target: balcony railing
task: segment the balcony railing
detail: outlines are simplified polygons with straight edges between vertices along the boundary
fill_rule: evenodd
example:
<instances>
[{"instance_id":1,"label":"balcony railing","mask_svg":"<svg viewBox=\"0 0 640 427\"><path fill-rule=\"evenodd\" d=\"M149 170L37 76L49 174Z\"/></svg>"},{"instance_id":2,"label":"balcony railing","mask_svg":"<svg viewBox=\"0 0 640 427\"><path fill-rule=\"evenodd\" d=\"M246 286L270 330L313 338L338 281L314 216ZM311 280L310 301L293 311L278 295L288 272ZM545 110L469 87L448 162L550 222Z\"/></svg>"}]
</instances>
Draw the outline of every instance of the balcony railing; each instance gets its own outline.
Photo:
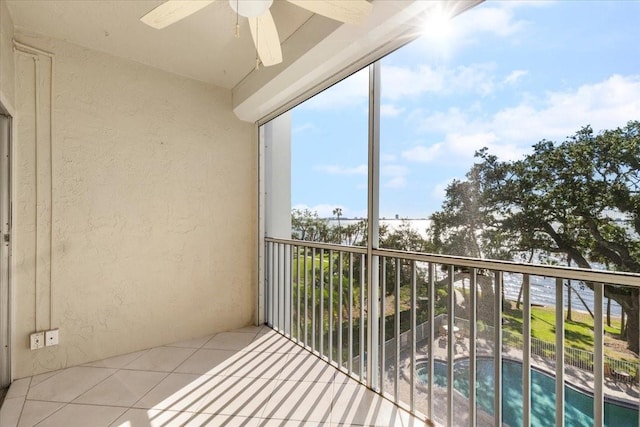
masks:
<instances>
[{"instance_id":1,"label":"balcony railing","mask_svg":"<svg viewBox=\"0 0 640 427\"><path fill-rule=\"evenodd\" d=\"M638 425L638 359L622 360L614 355L605 355L603 303L605 286L640 288L640 276L621 272L597 271L386 250L267 238L265 242L265 315L269 325L394 402L415 414L445 425L606 425ZM593 289L593 342L588 350L571 348L565 344L565 285L570 280L583 282ZM555 294L554 343L532 337L532 289L542 286ZM503 295L505 281L522 285L522 310L516 309Z\"/></svg>"}]
</instances>

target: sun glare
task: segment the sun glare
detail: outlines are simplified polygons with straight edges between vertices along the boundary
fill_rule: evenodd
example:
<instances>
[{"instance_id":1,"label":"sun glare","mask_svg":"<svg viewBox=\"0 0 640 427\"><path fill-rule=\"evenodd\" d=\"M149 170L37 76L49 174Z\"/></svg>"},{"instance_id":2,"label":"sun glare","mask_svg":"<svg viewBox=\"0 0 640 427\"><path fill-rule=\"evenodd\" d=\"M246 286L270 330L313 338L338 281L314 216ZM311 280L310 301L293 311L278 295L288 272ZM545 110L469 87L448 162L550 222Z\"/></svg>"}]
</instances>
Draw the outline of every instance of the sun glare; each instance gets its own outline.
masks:
<instances>
[{"instance_id":1,"label":"sun glare","mask_svg":"<svg viewBox=\"0 0 640 427\"><path fill-rule=\"evenodd\" d=\"M429 39L441 42L445 42L451 38L453 31L451 16L448 12L440 8L436 8L429 13L423 25L422 34Z\"/></svg>"}]
</instances>

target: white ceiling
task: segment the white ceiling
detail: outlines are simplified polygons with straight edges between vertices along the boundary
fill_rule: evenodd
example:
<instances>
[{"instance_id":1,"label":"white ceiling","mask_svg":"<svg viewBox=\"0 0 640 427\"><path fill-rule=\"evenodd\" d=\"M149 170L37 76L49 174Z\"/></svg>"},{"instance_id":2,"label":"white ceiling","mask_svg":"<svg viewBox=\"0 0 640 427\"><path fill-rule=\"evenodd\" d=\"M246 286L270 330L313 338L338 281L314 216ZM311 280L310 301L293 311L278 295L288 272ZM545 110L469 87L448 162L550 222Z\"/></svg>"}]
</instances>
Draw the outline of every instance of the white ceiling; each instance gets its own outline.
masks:
<instances>
[{"instance_id":1,"label":"white ceiling","mask_svg":"<svg viewBox=\"0 0 640 427\"><path fill-rule=\"evenodd\" d=\"M57 38L89 48L136 61L150 66L229 89L233 88L255 69L255 51L246 19L240 18L240 38L234 38L236 17L227 0L218 0L191 16L162 30L156 30L140 22L139 18L158 5L164 0L7 0L9 10L17 30ZM308 21L312 14L283 0L275 0L271 10L282 42L286 41L302 26ZM327 32L310 34L306 31L303 43L310 48L325 36ZM313 20L324 19L330 27L334 28L331 20L315 16Z\"/></svg>"},{"instance_id":2,"label":"white ceiling","mask_svg":"<svg viewBox=\"0 0 640 427\"><path fill-rule=\"evenodd\" d=\"M190 16L162 30L152 29L138 20L165 0L2 0L7 2L16 30L16 39L20 42L20 35L38 34L66 41L232 90L233 110L242 121L257 122L287 109L300 100L308 97L414 38L422 31L426 16L436 10L448 10L454 17L484 0L373 0L373 12L363 25L346 25L311 13L284 0L274 0L271 10L282 43L283 63L255 71L255 50L246 20L240 19L240 39L234 37L236 17L227 0L219 0Z\"/></svg>"}]
</instances>

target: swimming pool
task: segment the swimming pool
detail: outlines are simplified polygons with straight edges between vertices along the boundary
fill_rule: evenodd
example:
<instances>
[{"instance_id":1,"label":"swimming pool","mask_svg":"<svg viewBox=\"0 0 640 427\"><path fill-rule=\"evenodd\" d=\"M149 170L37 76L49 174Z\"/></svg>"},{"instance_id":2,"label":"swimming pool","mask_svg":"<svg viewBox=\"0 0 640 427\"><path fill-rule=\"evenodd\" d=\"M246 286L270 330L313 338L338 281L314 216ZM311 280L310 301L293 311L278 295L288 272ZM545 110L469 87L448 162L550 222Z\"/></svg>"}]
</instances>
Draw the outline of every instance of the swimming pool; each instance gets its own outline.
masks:
<instances>
[{"instance_id":1,"label":"swimming pool","mask_svg":"<svg viewBox=\"0 0 640 427\"><path fill-rule=\"evenodd\" d=\"M532 368L531 373L531 425L536 426L555 425L555 378ZM503 422L511 426L522 426L522 363L510 360L502 360L503 376L502 390L503 408ZM593 397L565 384L565 425L570 426L593 426ZM493 415L494 381L494 365L493 358L477 358L476 392L478 407ZM638 426L638 410L630 408L611 402L604 402L604 424L611 427ZM467 397L469 396L469 359L462 359L454 362L454 389ZM447 387L447 364L441 361L434 361L434 383L441 387ZM426 361L419 361L416 365L417 374L421 382L426 383L428 379L428 366Z\"/></svg>"}]
</instances>

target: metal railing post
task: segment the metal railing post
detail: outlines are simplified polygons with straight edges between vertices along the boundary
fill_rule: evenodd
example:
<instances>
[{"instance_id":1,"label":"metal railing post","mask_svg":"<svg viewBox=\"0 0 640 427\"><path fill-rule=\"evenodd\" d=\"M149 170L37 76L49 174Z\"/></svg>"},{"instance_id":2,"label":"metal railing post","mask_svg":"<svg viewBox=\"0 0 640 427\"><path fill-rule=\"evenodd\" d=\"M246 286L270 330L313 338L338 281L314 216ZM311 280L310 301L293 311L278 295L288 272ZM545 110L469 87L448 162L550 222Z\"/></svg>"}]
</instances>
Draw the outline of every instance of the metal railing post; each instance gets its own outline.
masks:
<instances>
[{"instance_id":1,"label":"metal railing post","mask_svg":"<svg viewBox=\"0 0 640 427\"><path fill-rule=\"evenodd\" d=\"M471 271L470 282L470 288L469 292L470 298L469 323L469 341L470 345L469 360L469 382L470 386L469 395L469 426L474 427L477 425L476 392L477 365L476 367L477 321L477 269L473 268Z\"/></svg>"},{"instance_id":2,"label":"metal railing post","mask_svg":"<svg viewBox=\"0 0 640 427\"><path fill-rule=\"evenodd\" d=\"M603 335L604 331L603 316L603 283L596 283L594 286L594 351L593 363L594 383L594 427L602 427L604 424L604 395L603 390L604 368L604 339Z\"/></svg>"},{"instance_id":3,"label":"metal railing post","mask_svg":"<svg viewBox=\"0 0 640 427\"><path fill-rule=\"evenodd\" d=\"M522 380L523 386L523 425L531 425L531 314L530 291L530 276L527 274L523 274L523 332L523 376Z\"/></svg>"},{"instance_id":4,"label":"metal railing post","mask_svg":"<svg viewBox=\"0 0 640 427\"><path fill-rule=\"evenodd\" d=\"M564 339L565 335L564 330L564 312L563 279L557 277L556 282L556 290L555 313L556 317L555 321L556 345L556 406L556 416L555 425L558 427L564 427L565 423L564 418L564 405L565 401L564 388Z\"/></svg>"},{"instance_id":5,"label":"metal railing post","mask_svg":"<svg viewBox=\"0 0 640 427\"><path fill-rule=\"evenodd\" d=\"M502 426L502 296L503 280L502 271L496 271L494 279L494 423L498 426Z\"/></svg>"}]
</instances>

